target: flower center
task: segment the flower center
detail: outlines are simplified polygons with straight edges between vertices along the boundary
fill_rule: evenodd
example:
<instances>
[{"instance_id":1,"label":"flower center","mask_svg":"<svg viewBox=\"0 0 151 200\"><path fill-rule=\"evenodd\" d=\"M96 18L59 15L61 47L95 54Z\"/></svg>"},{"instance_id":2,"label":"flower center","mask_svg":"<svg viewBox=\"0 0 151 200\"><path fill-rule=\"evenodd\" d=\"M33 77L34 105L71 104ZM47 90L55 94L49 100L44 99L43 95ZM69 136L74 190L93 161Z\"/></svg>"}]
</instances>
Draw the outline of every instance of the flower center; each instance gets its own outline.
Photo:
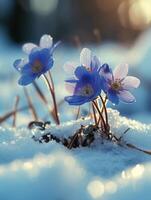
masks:
<instances>
[{"instance_id":1,"label":"flower center","mask_svg":"<svg viewBox=\"0 0 151 200\"><path fill-rule=\"evenodd\" d=\"M42 68L42 64L39 60L35 60L35 61L32 67L32 72L37 73L41 72Z\"/></svg>"},{"instance_id":2,"label":"flower center","mask_svg":"<svg viewBox=\"0 0 151 200\"><path fill-rule=\"evenodd\" d=\"M85 86L81 88L80 95L85 96L91 96L94 92L94 91L91 85L87 84L89 85L85 85Z\"/></svg>"},{"instance_id":3,"label":"flower center","mask_svg":"<svg viewBox=\"0 0 151 200\"><path fill-rule=\"evenodd\" d=\"M111 84L111 88L116 91L119 91L121 88L121 83L119 81L115 81L115 82Z\"/></svg>"}]
</instances>

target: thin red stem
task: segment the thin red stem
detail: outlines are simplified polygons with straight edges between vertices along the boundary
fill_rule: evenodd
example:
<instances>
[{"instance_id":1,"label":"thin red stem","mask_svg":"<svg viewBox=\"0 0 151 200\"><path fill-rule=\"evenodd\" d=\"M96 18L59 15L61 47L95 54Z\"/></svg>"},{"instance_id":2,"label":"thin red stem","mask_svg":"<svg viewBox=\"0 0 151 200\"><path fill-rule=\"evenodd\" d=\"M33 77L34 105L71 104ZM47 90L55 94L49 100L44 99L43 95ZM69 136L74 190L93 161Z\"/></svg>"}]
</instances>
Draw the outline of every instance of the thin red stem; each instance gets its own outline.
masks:
<instances>
[{"instance_id":1,"label":"thin red stem","mask_svg":"<svg viewBox=\"0 0 151 200\"><path fill-rule=\"evenodd\" d=\"M51 86L49 81L46 75L44 74L43 76L47 86L51 94L53 102L54 108L56 119L57 124L59 125L60 123L58 112L58 110L56 100L55 93L52 86Z\"/></svg>"},{"instance_id":2,"label":"thin red stem","mask_svg":"<svg viewBox=\"0 0 151 200\"><path fill-rule=\"evenodd\" d=\"M77 115L76 116L76 120L78 120L80 113L80 106L78 106Z\"/></svg>"},{"instance_id":3,"label":"thin red stem","mask_svg":"<svg viewBox=\"0 0 151 200\"><path fill-rule=\"evenodd\" d=\"M104 102L105 108L106 106L107 101L107 97L106 95ZM103 114L104 106L102 106L101 111L102 115ZM101 119L99 116L98 123L98 125Z\"/></svg>"},{"instance_id":4,"label":"thin red stem","mask_svg":"<svg viewBox=\"0 0 151 200\"><path fill-rule=\"evenodd\" d=\"M53 91L54 91L55 87L54 89L54 84L50 70L48 73L50 78L51 83Z\"/></svg>"},{"instance_id":5,"label":"thin red stem","mask_svg":"<svg viewBox=\"0 0 151 200\"><path fill-rule=\"evenodd\" d=\"M96 115L95 108L92 102L92 106L93 114L96 127L98 124L97 123L97 119Z\"/></svg>"},{"instance_id":6,"label":"thin red stem","mask_svg":"<svg viewBox=\"0 0 151 200\"><path fill-rule=\"evenodd\" d=\"M101 96L100 94L99 98L100 97L103 107L103 109L105 113L106 124L108 125L108 116L106 107L106 103Z\"/></svg>"},{"instance_id":7,"label":"thin red stem","mask_svg":"<svg viewBox=\"0 0 151 200\"><path fill-rule=\"evenodd\" d=\"M96 109L98 112L102 122L105 130L106 130L106 124L101 112L97 105L95 101L93 101L93 104Z\"/></svg>"},{"instance_id":8,"label":"thin red stem","mask_svg":"<svg viewBox=\"0 0 151 200\"><path fill-rule=\"evenodd\" d=\"M16 127L16 120L17 110L19 102L19 96L16 96L14 108L14 112L15 110L13 117L13 122L12 126L15 127Z\"/></svg>"}]
</instances>

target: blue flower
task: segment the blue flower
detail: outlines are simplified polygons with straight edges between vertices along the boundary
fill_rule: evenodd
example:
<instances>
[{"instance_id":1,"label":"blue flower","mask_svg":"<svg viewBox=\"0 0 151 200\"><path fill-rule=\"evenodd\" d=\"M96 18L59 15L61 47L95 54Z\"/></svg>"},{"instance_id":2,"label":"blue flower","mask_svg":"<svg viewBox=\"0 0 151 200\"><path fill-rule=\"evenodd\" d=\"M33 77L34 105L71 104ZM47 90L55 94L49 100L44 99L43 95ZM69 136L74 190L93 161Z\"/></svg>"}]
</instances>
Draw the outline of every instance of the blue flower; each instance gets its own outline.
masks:
<instances>
[{"instance_id":1,"label":"blue flower","mask_svg":"<svg viewBox=\"0 0 151 200\"><path fill-rule=\"evenodd\" d=\"M72 72L73 77L67 80L66 79L67 85L67 89L71 91L74 95L65 97L65 100L71 105L81 105L88 102L95 100L101 92L103 85L103 80L100 75L99 73L101 65L99 60L96 56L92 56L91 51L88 49L84 48L81 53L80 56L80 66L76 67L77 66L71 63L67 63L64 67L65 70L71 74Z\"/></svg>"},{"instance_id":2,"label":"blue flower","mask_svg":"<svg viewBox=\"0 0 151 200\"><path fill-rule=\"evenodd\" d=\"M89 71L97 71L99 72L102 66L101 65L100 61L97 57L92 54L91 50L90 50L87 48L83 48L80 54L80 65L78 66L82 66L84 67ZM67 62L66 64L65 62L64 69L67 73L71 75L71 74L73 75L75 70L77 66L78 65L72 62Z\"/></svg>"},{"instance_id":3,"label":"blue flower","mask_svg":"<svg viewBox=\"0 0 151 200\"><path fill-rule=\"evenodd\" d=\"M128 66L126 63L125 65L121 65L117 66L113 72L112 74L112 70L108 67L110 66L103 66L100 72L101 76L103 76L106 81L104 83L104 87L103 89L105 93L106 93L108 98L112 103L117 104L119 103L119 100L126 103L132 103L137 100L135 98L129 90L139 87L140 83L140 81L138 78L131 76L127 76L128 72Z\"/></svg>"},{"instance_id":4,"label":"blue flower","mask_svg":"<svg viewBox=\"0 0 151 200\"><path fill-rule=\"evenodd\" d=\"M37 78L38 78L52 68L54 62L53 57L53 52L56 47L59 44L53 45L53 40L51 36L49 35L43 35L40 40L40 42L39 46L36 45L32 43L28 43L23 45L23 50L28 56L28 58L26 59L19 59L14 62L14 67L21 73L21 77L18 82L21 85L27 85L31 83Z\"/></svg>"}]
</instances>

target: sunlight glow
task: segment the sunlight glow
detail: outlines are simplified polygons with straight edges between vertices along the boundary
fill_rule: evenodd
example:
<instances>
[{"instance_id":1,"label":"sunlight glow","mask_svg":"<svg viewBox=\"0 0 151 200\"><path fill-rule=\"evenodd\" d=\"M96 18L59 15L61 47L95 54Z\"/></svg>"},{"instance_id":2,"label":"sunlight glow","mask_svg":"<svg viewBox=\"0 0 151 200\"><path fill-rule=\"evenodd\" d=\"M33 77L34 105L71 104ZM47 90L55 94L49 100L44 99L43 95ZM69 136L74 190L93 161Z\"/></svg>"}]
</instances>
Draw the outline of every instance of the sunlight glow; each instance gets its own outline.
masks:
<instances>
[{"instance_id":1,"label":"sunlight glow","mask_svg":"<svg viewBox=\"0 0 151 200\"><path fill-rule=\"evenodd\" d=\"M144 170L145 170L143 165L137 164L135 167L130 170L127 171L123 171L121 175L123 179L136 179L141 178L144 172Z\"/></svg>"},{"instance_id":2,"label":"sunlight glow","mask_svg":"<svg viewBox=\"0 0 151 200\"><path fill-rule=\"evenodd\" d=\"M92 181L88 184L87 189L90 195L94 198L98 198L102 196L104 192L104 186L102 182L98 180L93 180L95 181Z\"/></svg>"},{"instance_id":3,"label":"sunlight glow","mask_svg":"<svg viewBox=\"0 0 151 200\"><path fill-rule=\"evenodd\" d=\"M151 0L131 0L130 2L129 17L131 24L135 27L140 29L143 28L148 25L151 21Z\"/></svg>"},{"instance_id":4,"label":"sunlight glow","mask_svg":"<svg viewBox=\"0 0 151 200\"><path fill-rule=\"evenodd\" d=\"M117 184L115 182L111 181L110 181L106 183L105 186L105 191L112 194L116 192L117 190Z\"/></svg>"},{"instance_id":5,"label":"sunlight glow","mask_svg":"<svg viewBox=\"0 0 151 200\"><path fill-rule=\"evenodd\" d=\"M143 175L144 171L144 166L143 165L139 165L139 164L135 166L131 171L132 177L135 178L139 178Z\"/></svg>"}]
</instances>

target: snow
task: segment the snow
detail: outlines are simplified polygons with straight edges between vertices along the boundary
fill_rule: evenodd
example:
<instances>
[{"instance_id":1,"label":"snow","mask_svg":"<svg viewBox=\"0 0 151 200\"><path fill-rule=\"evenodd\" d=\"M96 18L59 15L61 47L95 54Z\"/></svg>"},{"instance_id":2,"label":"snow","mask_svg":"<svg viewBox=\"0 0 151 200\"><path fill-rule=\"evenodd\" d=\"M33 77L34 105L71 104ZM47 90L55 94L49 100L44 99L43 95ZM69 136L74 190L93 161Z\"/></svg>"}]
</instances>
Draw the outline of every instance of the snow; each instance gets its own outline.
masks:
<instances>
[{"instance_id":1,"label":"snow","mask_svg":"<svg viewBox=\"0 0 151 200\"><path fill-rule=\"evenodd\" d=\"M150 168L151 164L151 156L139 151L125 147L121 147L105 140L103 144L101 139L97 138L93 144L89 147L83 147L70 150L67 149L60 144L53 142L40 144L36 142L31 138L33 134L38 135L41 133L36 129L32 131L24 127L15 129L10 127L6 128L0 127L0 196L2 200L7 200L11 199L16 200L39 200L43 199L64 200L83 200L104 199L102 200L117 199L124 200L128 198L135 200L139 199L148 200L149 198L146 194L150 195L151 178L151 172ZM145 149L151 148L150 140L151 138L151 125L146 125L136 121L125 118L120 116L118 111L110 109L108 109L110 123L112 132L117 136L121 136L124 131L130 126L130 131L123 136L124 141L136 145ZM92 121L87 117L85 120L81 119L64 123L59 126L53 125L46 130L46 132L50 132L58 136L66 137L73 134L82 124L88 124Z\"/></svg>"}]
</instances>

